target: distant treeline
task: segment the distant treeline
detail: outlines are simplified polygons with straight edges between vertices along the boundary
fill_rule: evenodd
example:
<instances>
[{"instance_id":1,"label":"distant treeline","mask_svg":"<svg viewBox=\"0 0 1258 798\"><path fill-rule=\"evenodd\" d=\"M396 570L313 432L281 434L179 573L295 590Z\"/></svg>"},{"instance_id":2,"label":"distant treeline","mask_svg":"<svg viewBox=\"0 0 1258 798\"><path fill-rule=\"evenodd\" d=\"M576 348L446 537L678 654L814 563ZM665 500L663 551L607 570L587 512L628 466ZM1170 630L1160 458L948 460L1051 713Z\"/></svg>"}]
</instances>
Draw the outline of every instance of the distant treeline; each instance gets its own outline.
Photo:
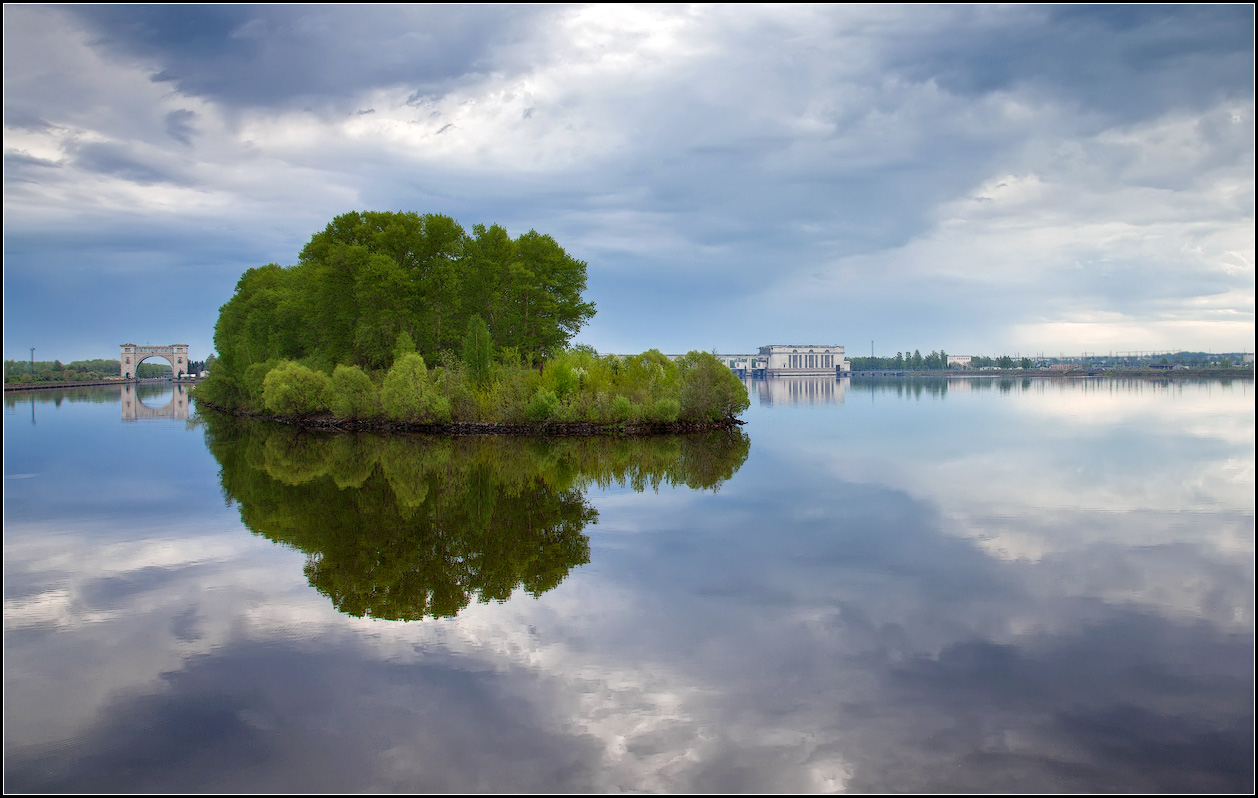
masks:
<instances>
[{"instance_id":1,"label":"distant treeline","mask_svg":"<svg viewBox=\"0 0 1258 798\"><path fill-rule=\"evenodd\" d=\"M1070 358L1048 357L1024 357L972 355L968 364L969 369L1023 369L1046 368L1059 363L1073 363L1094 368L1138 368L1156 366L1178 365L1193 368L1233 368L1243 364L1243 353L1178 352L1162 354L1089 354ZM898 351L894 357L849 357L852 370L900 370L915 371L948 369L948 354L943 351L933 351L924 357L918 349L910 353ZM953 369L962 368L954 364Z\"/></svg>"},{"instance_id":2,"label":"distant treeline","mask_svg":"<svg viewBox=\"0 0 1258 798\"><path fill-rule=\"evenodd\" d=\"M120 361L108 359L73 361L64 365L60 360L48 361L26 361L4 360L3 375L5 384L16 384L46 382L66 382L93 381L120 376ZM140 363L136 370L137 377L143 379L171 375L171 366L163 361ZM205 361L189 361L189 372L196 373L205 368Z\"/></svg>"},{"instance_id":3,"label":"distant treeline","mask_svg":"<svg viewBox=\"0 0 1258 798\"><path fill-rule=\"evenodd\" d=\"M218 360L195 395L211 404L239 411L294 417L331 414L343 420L433 424L480 421L516 424L535 422L636 422L717 421L738 415L750 404L743 384L711 354L693 352L675 362L654 350L632 357L601 356L588 347L567 348L571 339L594 314L594 305L583 300L587 264L568 255L551 237L531 231L512 239L502 227L476 225L470 235L449 216L355 211L338 217L304 247L295 267L272 265L248 270L237 284L235 296L221 308L214 334Z\"/></svg>"},{"instance_id":4,"label":"distant treeline","mask_svg":"<svg viewBox=\"0 0 1258 798\"><path fill-rule=\"evenodd\" d=\"M853 370L942 370L947 368L947 353L943 351L933 351L924 357L918 349L911 354L898 351L894 357L853 357L848 359Z\"/></svg>"}]
</instances>

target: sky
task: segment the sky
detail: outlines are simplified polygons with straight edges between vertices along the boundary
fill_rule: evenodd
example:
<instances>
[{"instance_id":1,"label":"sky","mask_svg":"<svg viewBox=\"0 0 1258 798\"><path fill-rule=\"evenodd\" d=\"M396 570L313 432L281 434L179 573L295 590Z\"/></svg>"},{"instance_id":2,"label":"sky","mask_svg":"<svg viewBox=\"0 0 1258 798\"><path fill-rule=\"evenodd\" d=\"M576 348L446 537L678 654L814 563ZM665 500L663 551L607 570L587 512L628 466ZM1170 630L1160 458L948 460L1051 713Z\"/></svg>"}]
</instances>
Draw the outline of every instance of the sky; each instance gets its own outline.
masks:
<instances>
[{"instance_id":1,"label":"sky","mask_svg":"<svg viewBox=\"0 0 1258 798\"><path fill-rule=\"evenodd\" d=\"M714 350L742 354L772 343L839 344L852 356L938 349L952 354L1045 355L1161 350L1254 352L1254 11L1251 5L1179 6L458 6L72 6L4 5L4 358L117 358L120 343L188 343L194 360L212 352L214 322L246 268L296 262L301 246L339 214L355 210L412 211L548 234L589 267L587 292L598 313L575 339L605 352Z\"/></svg>"}]
</instances>

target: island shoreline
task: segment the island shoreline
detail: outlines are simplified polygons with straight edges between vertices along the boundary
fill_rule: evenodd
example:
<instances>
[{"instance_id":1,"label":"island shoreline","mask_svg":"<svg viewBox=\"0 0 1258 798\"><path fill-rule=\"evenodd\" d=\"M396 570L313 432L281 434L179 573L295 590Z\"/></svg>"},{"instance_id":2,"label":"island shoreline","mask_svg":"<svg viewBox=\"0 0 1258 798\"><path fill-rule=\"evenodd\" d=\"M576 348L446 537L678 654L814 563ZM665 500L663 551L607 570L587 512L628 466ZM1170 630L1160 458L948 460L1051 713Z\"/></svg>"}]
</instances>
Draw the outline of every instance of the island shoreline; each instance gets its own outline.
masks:
<instances>
[{"instance_id":1,"label":"island shoreline","mask_svg":"<svg viewBox=\"0 0 1258 798\"><path fill-rule=\"evenodd\" d=\"M415 423L370 419L342 419L328 413L302 417L269 415L229 409L201 399L193 395L196 404L227 415L265 420L313 431L348 432L371 432L463 436L580 437L590 436L637 437L698 433L734 429L747 423L732 416L715 422L560 422L556 421L513 423L476 421L429 423Z\"/></svg>"}]
</instances>

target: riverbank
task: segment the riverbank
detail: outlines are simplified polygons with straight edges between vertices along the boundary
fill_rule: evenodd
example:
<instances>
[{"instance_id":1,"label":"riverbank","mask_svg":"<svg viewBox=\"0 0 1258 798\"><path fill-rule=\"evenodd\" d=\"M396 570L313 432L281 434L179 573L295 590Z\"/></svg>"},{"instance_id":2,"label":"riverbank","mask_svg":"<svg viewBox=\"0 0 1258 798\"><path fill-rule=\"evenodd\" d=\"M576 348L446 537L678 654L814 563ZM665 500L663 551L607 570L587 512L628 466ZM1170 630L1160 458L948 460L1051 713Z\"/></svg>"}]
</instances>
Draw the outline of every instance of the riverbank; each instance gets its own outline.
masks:
<instances>
[{"instance_id":1,"label":"riverbank","mask_svg":"<svg viewBox=\"0 0 1258 798\"><path fill-rule=\"evenodd\" d=\"M686 434L738 428L746 422L733 417L714 422L613 422L608 423L551 421L516 423L482 422L408 423L385 420L341 419L327 413L303 417L268 415L231 410L197 398L198 408L207 408L226 415L264 420L315 431L408 433L457 436L518 436L551 437L602 436L625 437Z\"/></svg>"},{"instance_id":2,"label":"riverbank","mask_svg":"<svg viewBox=\"0 0 1258 798\"><path fill-rule=\"evenodd\" d=\"M157 377L148 379L130 380L119 378L109 378L98 380L41 382L35 383L6 383L3 387L4 393L57 389L92 387L102 387L119 386L135 384L153 384L165 382L188 385L195 384L193 380L172 380L168 378Z\"/></svg>"}]
</instances>

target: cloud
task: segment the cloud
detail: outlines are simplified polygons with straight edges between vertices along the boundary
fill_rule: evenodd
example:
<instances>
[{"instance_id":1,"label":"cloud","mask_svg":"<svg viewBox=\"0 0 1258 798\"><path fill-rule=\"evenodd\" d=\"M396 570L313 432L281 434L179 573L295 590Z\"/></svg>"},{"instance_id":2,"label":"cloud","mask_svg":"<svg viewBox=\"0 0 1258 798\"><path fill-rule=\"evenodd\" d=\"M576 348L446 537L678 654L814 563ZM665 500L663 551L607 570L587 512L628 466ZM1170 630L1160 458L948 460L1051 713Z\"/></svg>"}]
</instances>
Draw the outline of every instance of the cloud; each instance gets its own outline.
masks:
<instances>
[{"instance_id":1,"label":"cloud","mask_svg":"<svg viewBox=\"0 0 1258 798\"><path fill-rule=\"evenodd\" d=\"M191 123L198 117L195 112L185 109L177 109L166 114L166 130L168 135L180 142L189 146L192 142L192 137L195 131Z\"/></svg>"},{"instance_id":2,"label":"cloud","mask_svg":"<svg viewBox=\"0 0 1258 798\"><path fill-rule=\"evenodd\" d=\"M1103 338L1137 349L1145 333L1167 340L1171 323L1193 322L1195 348L1239 348L1252 328L1253 190L1252 10L1241 7L1115 9L947 6L914 11L877 7L254 7L16 7L5 9L6 228L30 241L42 236L51 262L66 227L144 233L146 215L187 231L211 228L239 248L229 261L292 262L303 241L339 212L368 208L447 213L461 221L548 232L590 266L590 295L601 311L581 338L603 349L747 348L772 338L912 339L916 346L979 350L1063 329L1082 313L1122 319ZM207 315L224 302L236 280L225 261ZM756 313L754 341L726 321L730 313ZM1038 349L1075 345L1073 337L1040 341ZM208 345L207 331L179 336ZM33 267L10 259L12 273Z\"/></svg>"},{"instance_id":3,"label":"cloud","mask_svg":"<svg viewBox=\"0 0 1258 798\"><path fill-rule=\"evenodd\" d=\"M432 90L487 66L495 48L527 33L551 13L547 9L509 6L490 9L432 6L406 7L333 7L203 6L192 8L154 6L142 8L74 7L70 11L81 21L96 45L122 58L147 60L155 66L151 79L172 86L183 95L201 97L236 109L349 103L358 92L383 85L406 85Z\"/></svg>"}]
</instances>

